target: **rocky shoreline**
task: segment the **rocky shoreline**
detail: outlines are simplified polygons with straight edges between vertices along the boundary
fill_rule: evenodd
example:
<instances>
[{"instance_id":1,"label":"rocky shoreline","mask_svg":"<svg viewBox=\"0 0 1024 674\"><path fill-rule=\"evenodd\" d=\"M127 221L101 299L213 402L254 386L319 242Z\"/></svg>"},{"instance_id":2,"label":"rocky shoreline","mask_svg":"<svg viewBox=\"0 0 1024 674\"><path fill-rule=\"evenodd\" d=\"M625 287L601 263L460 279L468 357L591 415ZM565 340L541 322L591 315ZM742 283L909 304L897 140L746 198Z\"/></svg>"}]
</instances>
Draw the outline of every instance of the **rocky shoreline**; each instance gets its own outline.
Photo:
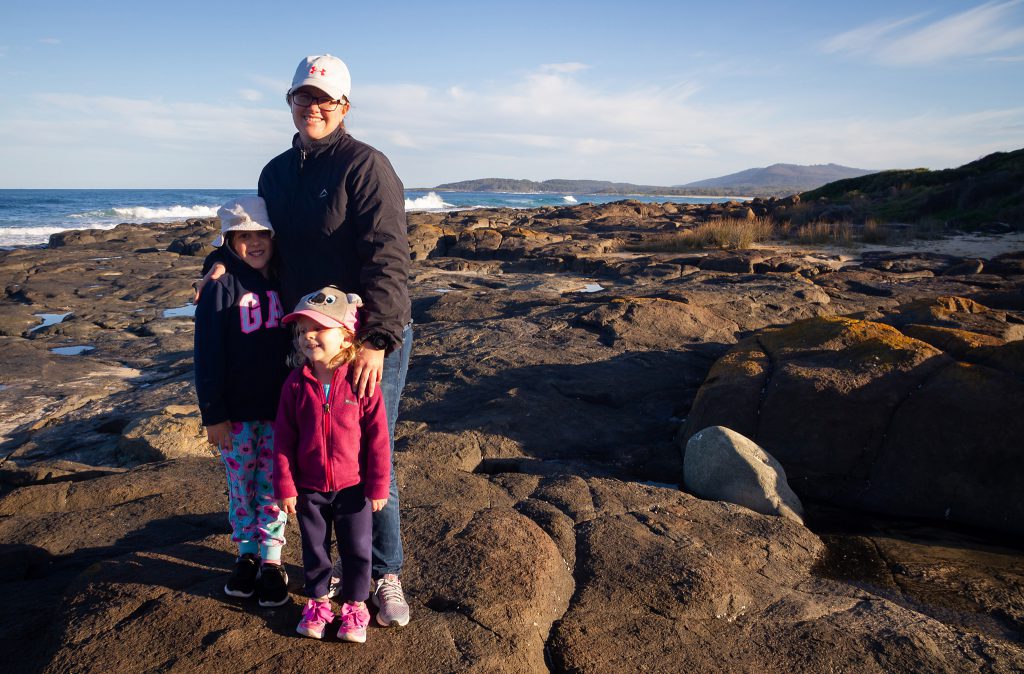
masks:
<instances>
[{"instance_id":1,"label":"rocky shoreline","mask_svg":"<svg viewBox=\"0 0 1024 674\"><path fill-rule=\"evenodd\" d=\"M1024 249L978 258L919 251L824 252L790 247L708 252L635 252L639 245L717 217L752 218L794 205L767 200L741 204L687 206L631 202L524 210L501 209L409 215L416 338L396 446L408 560L402 579L413 603L413 622L400 630L372 630L365 648L305 640L293 633L300 601L272 611L225 599L219 589L231 561L221 467L203 442L192 384L191 287L217 223L207 220L62 233L44 247L0 252L0 341L6 365L0 379L0 581L6 594L2 640L12 671L245 671L267 668L326 670L343 657L353 667L402 671L603 672L618 668L645 671L1019 671L1024 669L1024 513L1018 485L1024 482ZM779 459L807 510L806 525L680 492L684 446L693 433L714 424L740 432ZM298 529L288 526L292 593L300 592ZM91 346L77 356L52 351Z\"/></svg>"}]
</instances>

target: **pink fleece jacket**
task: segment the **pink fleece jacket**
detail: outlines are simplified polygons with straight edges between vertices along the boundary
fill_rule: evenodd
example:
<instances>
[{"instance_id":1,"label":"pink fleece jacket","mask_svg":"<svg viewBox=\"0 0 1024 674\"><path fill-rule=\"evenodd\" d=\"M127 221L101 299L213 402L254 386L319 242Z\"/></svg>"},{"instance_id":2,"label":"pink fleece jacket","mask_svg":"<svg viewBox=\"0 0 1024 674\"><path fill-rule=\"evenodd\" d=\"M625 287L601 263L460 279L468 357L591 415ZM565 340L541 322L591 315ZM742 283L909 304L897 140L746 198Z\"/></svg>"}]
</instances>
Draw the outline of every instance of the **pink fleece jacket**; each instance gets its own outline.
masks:
<instances>
[{"instance_id":1,"label":"pink fleece jacket","mask_svg":"<svg viewBox=\"0 0 1024 674\"><path fill-rule=\"evenodd\" d=\"M373 395L359 399L353 394L348 364L334 370L328 398L325 400L323 387L307 366L293 371L283 384L274 431L275 457L273 483L276 498L281 499L296 496L300 488L322 492L339 490L363 483L366 497L372 499L388 498L391 465L387 419L380 388L376 388Z\"/></svg>"}]
</instances>

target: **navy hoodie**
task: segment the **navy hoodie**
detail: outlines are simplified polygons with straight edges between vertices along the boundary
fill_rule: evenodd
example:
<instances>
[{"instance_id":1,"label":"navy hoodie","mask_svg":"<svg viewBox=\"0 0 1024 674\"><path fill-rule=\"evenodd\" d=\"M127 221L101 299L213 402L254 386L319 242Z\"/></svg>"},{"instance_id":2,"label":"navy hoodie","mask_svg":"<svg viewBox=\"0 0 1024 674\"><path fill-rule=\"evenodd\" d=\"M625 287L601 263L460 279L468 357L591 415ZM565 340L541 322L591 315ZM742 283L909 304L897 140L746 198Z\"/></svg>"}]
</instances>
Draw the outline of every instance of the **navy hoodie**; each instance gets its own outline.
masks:
<instances>
[{"instance_id":1,"label":"navy hoodie","mask_svg":"<svg viewBox=\"0 0 1024 674\"><path fill-rule=\"evenodd\" d=\"M280 323L286 312L281 303L278 284L247 265L225 243L217 257L228 268L226 273L203 289L196 312L194 358L196 387L203 425L208 426L228 420L235 422L264 420L271 421L275 419L281 387L289 371L286 360L291 344L291 330Z\"/></svg>"}]
</instances>

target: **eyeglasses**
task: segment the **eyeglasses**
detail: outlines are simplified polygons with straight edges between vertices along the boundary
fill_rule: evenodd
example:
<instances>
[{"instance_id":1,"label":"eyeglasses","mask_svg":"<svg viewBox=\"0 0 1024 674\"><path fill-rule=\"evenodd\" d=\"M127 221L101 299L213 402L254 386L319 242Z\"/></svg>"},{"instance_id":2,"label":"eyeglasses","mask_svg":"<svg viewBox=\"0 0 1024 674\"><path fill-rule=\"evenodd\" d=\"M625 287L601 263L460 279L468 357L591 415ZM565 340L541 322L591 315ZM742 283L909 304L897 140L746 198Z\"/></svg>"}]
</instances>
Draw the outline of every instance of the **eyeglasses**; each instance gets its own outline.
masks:
<instances>
[{"instance_id":1,"label":"eyeglasses","mask_svg":"<svg viewBox=\"0 0 1024 674\"><path fill-rule=\"evenodd\" d=\"M291 101L298 106L306 108L310 107L315 103L321 110L330 111L336 110L339 106L344 104L344 101L335 100L328 96L315 97L306 92L296 92L290 96Z\"/></svg>"}]
</instances>

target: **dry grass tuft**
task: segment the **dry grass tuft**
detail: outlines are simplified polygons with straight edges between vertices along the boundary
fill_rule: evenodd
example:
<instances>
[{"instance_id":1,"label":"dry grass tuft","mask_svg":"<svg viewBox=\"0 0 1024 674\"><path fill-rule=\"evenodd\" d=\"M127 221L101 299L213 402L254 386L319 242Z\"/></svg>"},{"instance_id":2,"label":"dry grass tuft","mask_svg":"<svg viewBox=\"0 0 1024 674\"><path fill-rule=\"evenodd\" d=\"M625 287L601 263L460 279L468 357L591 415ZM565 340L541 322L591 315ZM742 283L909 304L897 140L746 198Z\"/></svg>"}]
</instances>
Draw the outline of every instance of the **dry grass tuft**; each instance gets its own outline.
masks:
<instances>
[{"instance_id":1,"label":"dry grass tuft","mask_svg":"<svg viewBox=\"0 0 1024 674\"><path fill-rule=\"evenodd\" d=\"M890 240L893 235L893 231L889 228L879 223L874 218L867 218L864 223L861 231L860 240L864 243L884 243Z\"/></svg>"},{"instance_id":2,"label":"dry grass tuft","mask_svg":"<svg viewBox=\"0 0 1024 674\"><path fill-rule=\"evenodd\" d=\"M774 223L768 218L743 219L727 218L710 221L661 239L628 245L627 250L639 252L678 252L713 248L724 249L749 249L753 244L771 239L776 231Z\"/></svg>"},{"instance_id":3,"label":"dry grass tuft","mask_svg":"<svg viewBox=\"0 0 1024 674\"><path fill-rule=\"evenodd\" d=\"M790 237L802 244L831 244L848 245L852 243L852 237L849 225L845 223L827 223L817 222L800 226L795 231L790 233Z\"/></svg>"}]
</instances>

